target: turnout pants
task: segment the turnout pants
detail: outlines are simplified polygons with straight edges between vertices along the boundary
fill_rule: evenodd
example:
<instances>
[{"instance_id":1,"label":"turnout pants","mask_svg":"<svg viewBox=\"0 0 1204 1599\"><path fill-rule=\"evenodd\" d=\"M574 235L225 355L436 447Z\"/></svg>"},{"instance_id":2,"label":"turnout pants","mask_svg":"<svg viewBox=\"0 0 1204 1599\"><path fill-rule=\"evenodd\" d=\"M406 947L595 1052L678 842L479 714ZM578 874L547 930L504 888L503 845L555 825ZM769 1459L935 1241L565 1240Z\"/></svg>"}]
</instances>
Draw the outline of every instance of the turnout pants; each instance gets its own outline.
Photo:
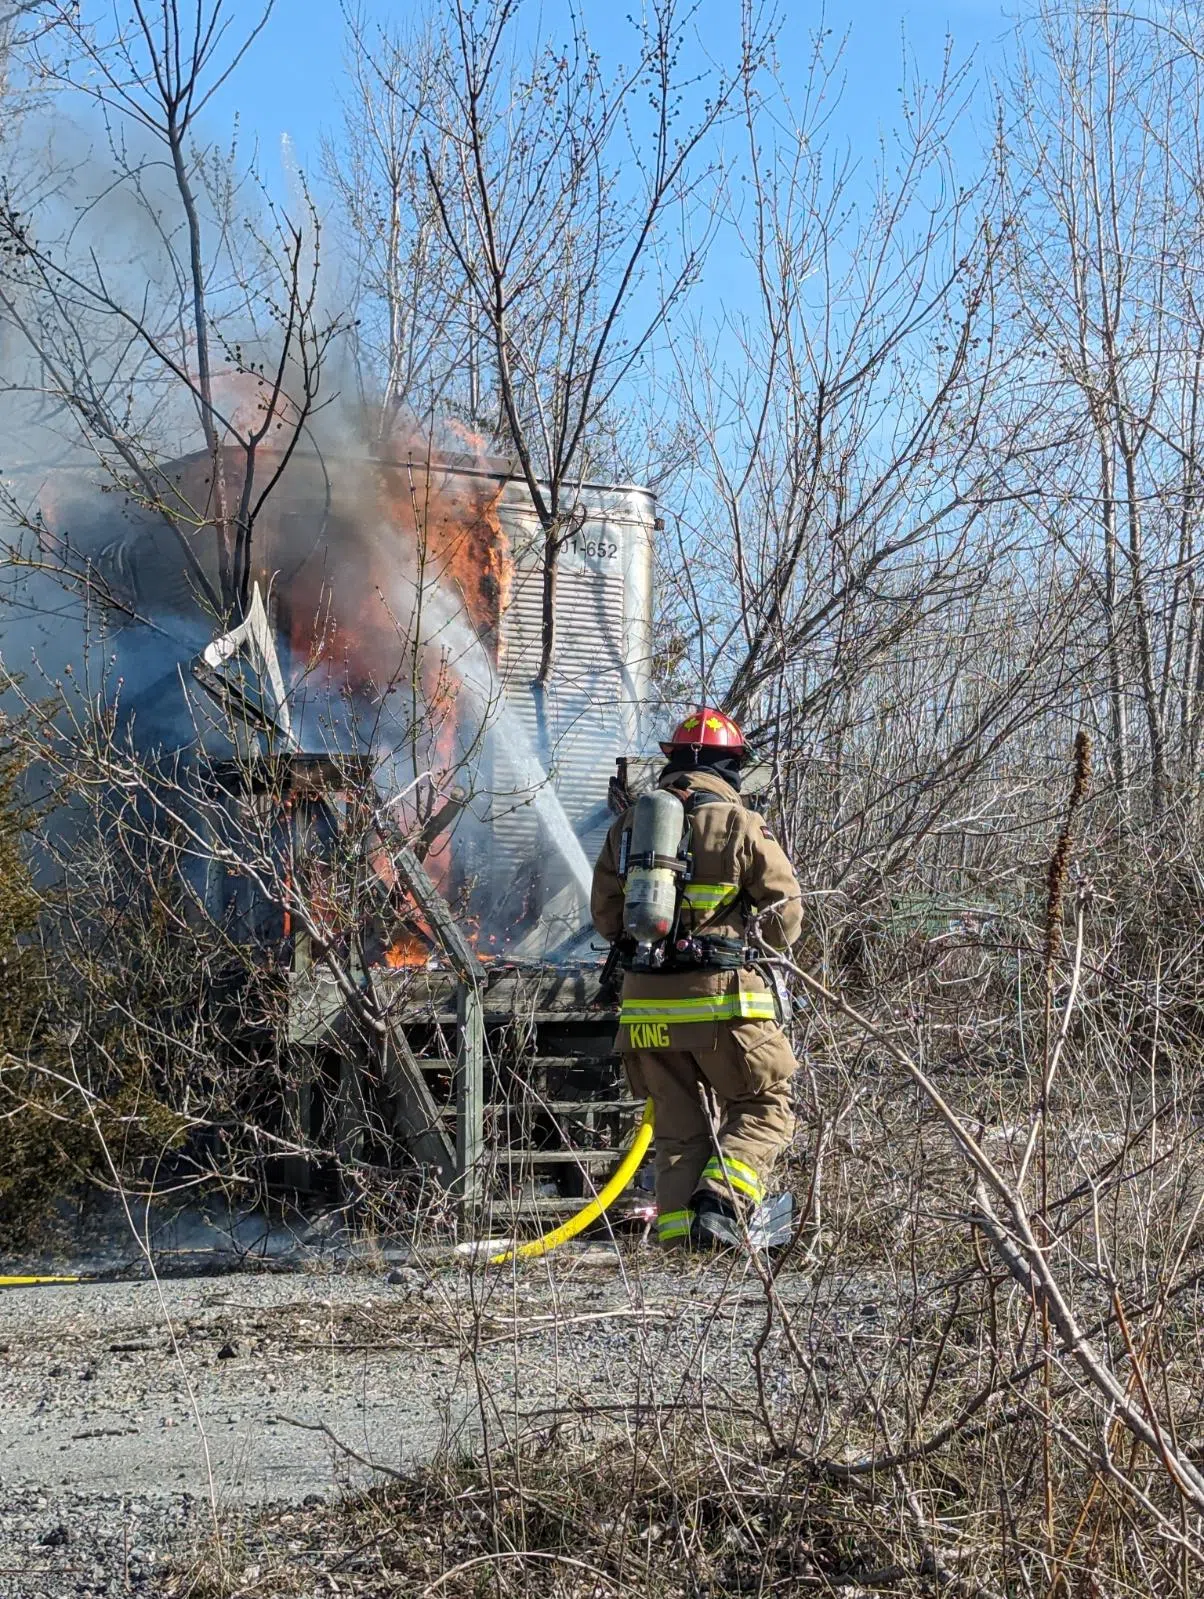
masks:
<instances>
[{"instance_id":1,"label":"turnout pants","mask_svg":"<svg viewBox=\"0 0 1204 1599\"><path fill-rule=\"evenodd\" d=\"M695 1195L708 1191L734 1202L738 1211L748 1212L763 1200L773 1165L793 1134L794 1120L790 1107L789 1084L797 1065L787 1039L776 1022L742 1021L717 1025L711 1047L704 1050L642 1050L623 1054L625 1069L634 1094L651 1096L655 1109L656 1193L659 1237L666 1243L688 1239ZM712 1090L718 1102L719 1122L716 1140L703 1099L704 1086Z\"/></svg>"}]
</instances>

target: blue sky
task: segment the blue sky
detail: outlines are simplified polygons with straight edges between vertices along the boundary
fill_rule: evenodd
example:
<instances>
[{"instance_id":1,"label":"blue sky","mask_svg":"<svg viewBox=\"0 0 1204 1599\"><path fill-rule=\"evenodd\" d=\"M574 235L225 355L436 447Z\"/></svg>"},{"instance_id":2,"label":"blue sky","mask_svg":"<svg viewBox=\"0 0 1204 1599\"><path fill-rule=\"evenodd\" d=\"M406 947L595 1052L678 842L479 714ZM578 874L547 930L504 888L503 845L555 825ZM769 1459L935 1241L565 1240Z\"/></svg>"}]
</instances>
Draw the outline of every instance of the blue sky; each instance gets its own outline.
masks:
<instances>
[{"instance_id":1,"label":"blue sky","mask_svg":"<svg viewBox=\"0 0 1204 1599\"><path fill-rule=\"evenodd\" d=\"M787 0L788 15L780 55L789 76L792 60L804 55L806 34L821 24L850 37L844 60L846 84L838 127L856 149L863 141L868 155L878 129L895 116L904 40L923 73L938 73L947 37L952 36L957 56L973 56L977 73L988 72L999 63L1014 9L995 0L881 0L837 0L823 8ZM212 106L211 134L222 136L237 109L246 134L258 141L266 176L279 169L280 138L289 134L303 167L313 168L322 132L336 128L344 47L343 19L337 0L278 0L273 14L242 68ZM580 0L591 38L606 60L629 59L631 30L624 19L634 6L609 0ZM696 31L708 49L719 49L724 36L735 38L740 0L701 0ZM525 28L557 31L568 8L563 0L531 0L521 14ZM369 14L385 18L417 13L418 6L369 0ZM963 127L968 152L978 144L979 130L969 117Z\"/></svg>"},{"instance_id":2,"label":"blue sky","mask_svg":"<svg viewBox=\"0 0 1204 1599\"><path fill-rule=\"evenodd\" d=\"M842 84L840 102L824 133L836 150L848 149L864 170L867 199L873 170L880 157L879 139L898 121L905 54L922 80L939 78L949 40L955 62L970 61L966 90L973 103L954 128L950 153L960 176L976 178L989 131L990 103L981 90L1001 67L1015 26L1015 0L887 0L832 0L825 8L780 0L787 17L779 38L778 60L787 91L801 89L815 29L826 28L835 40L845 39L838 79ZM249 141L258 145L260 174L281 199L290 193L280 151L285 135L300 166L316 176L323 134L338 134L346 47L343 15L338 0L276 0L274 12L239 70L210 107L208 136L226 139L236 111L241 122L245 156ZM729 322L755 290L747 262L729 236L709 251L703 279L689 299L689 314L707 327L718 361L736 355ZM739 44L740 0L699 0L688 64L693 71ZM574 0L603 62L630 62L634 32L626 19L636 0ZM524 0L518 19L527 37L566 35L571 0ZM361 0L370 19L417 20L435 0L390 5L387 0Z\"/></svg>"}]
</instances>

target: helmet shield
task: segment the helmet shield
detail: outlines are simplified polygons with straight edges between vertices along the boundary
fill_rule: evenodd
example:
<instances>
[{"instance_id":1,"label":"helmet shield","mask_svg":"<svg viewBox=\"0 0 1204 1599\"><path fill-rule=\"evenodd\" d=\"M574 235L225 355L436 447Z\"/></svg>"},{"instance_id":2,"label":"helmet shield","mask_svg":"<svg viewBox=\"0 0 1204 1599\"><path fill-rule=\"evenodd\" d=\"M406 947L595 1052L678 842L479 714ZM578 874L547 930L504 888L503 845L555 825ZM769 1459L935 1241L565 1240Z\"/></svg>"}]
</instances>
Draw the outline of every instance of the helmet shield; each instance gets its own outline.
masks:
<instances>
[{"instance_id":1,"label":"helmet shield","mask_svg":"<svg viewBox=\"0 0 1204 1599\"><path fill-rule=\"evenodd\" d=\"M690 712L675 728L669 740L661 742L661 749L667 757L686 750L721 752L734 756L739 762L746 759L750 753L740 729L734 721L717 708L702 706Z\"/></svg>"}]
</instances>

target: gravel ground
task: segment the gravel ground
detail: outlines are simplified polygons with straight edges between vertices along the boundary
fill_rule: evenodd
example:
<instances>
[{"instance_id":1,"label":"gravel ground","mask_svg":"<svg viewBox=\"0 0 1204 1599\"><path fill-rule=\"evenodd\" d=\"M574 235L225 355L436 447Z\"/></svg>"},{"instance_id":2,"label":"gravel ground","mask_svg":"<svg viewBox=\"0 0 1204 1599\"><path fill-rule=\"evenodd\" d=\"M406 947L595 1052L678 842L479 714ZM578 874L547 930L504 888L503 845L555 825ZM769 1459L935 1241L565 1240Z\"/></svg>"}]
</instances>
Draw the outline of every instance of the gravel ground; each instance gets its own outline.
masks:
<instances>
[{"instance_id":1,"label":"gravel ground","mask_svg":"<svg viewBox=\"0 0 1204 1599\"><path fill-rule=\"evenodd\" d=\"M546 1424L549 1409L580 1403L616 1408L672 1387L674 1372L700 1372L715 1396L747 1379L746 1348L760 1327L757 1282L731 1283L718 1263L669 1270L654 1256L594 1248L485 1280L459 1263L381 1273L259 1275L0 1291L0 1351L6 1370L0 1401L0 1596L158 1594L164 1565L203 1542L212 1529L214 1503L224 1518L264 1502L300 1504L372 1482L376 1466L395 1471L429 1460L444 1446L473 1448L483 1432ZM466 1339L476 1343L477 1360L466 1360Z\"/></svg>"}]
</instances>

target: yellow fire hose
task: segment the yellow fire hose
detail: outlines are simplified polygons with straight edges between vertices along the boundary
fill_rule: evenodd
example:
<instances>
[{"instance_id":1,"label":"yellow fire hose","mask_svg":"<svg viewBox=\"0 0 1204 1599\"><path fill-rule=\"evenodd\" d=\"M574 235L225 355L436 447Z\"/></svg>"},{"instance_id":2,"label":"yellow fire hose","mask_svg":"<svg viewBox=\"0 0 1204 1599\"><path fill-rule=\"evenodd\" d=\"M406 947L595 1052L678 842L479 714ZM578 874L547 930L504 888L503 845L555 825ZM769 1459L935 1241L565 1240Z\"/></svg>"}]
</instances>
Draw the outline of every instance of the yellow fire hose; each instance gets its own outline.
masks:
<instances>
[{"instance_id":1,"label":"yellow fire hose","mask_svg":"<svg viewBox=\"0 0 1204 1599\"><path fill-rule=\"evenodd\" d=\"M82 1280L75 1276L39 1276L17 1275L0 1275L0 1288L7 1287L32 1286L60 1284L77 1284Z\"/></svg>"},{"instance_id":2,"label":"yellow fire hose","mask_svg":"<svg viewBox=\"0 0 1204 1599\"><path fill-rule=\"evenodd\" d=\"M565 1223L540 1237L513 1250L506 1250L489 1258L488 1265L502 1265L513 1259L537 1258L553 1250L576 1236L601 1216L628 1186L643 1159L652 1140L654 1129L654 1107L650 1097L646 1102L642 1118L632 1143L615 1172L593 1199ZM62 1276L26 1276L0 1275L0 1288L9 1287L80 1283L80 1277Z\"/></svg>"},{"instance_id":3,"label":"yellow fire hose","mask_svg":"<svg viewBox=\"0 0 1204 1599\"><path fill-rule=\"evenodd\" d=\"M513 1250L506 1250L489 1258L488 1265L502 1265L512 1260L535 1258L547 1253L576 1236L605 1212L613 1201L624 1191L634 1176L652 1140L654 1128L654 1112L652 1098L647 1098L641 1122L631 1145L618 1168L598 1194L581 1210L562 1225L536 1239Z\"/></svg>"}]
</instances>

